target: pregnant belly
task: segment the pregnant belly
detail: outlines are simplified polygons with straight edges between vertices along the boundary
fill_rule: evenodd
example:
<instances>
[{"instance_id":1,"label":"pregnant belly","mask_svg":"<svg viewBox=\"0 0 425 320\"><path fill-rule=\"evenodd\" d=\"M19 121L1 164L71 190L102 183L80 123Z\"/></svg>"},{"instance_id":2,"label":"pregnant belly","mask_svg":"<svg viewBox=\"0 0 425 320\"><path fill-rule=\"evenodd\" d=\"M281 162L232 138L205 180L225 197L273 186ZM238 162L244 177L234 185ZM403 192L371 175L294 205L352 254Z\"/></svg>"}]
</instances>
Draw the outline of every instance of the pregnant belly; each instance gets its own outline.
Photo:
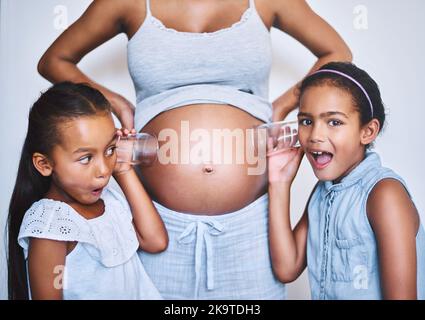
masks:
<instances>
[{"instance_id":1,"label":"pregnant belly","mask_svg":"<svg viewBox=\"0 0 425 320\"><path fill-rule=\"evenodd\" d=\"M145 187L153 199L166 207L176 211L194 214L217 215L231 212L244 207L266 192L266 159L255 151L252 144L252 127L264 123L238 108L228 105L206 104L195 104L181 107L163 112L150 121L141 131L153 134L159 138L158 160L150 167L138 167L139 175Z\"/></svg>"}]
</instances>

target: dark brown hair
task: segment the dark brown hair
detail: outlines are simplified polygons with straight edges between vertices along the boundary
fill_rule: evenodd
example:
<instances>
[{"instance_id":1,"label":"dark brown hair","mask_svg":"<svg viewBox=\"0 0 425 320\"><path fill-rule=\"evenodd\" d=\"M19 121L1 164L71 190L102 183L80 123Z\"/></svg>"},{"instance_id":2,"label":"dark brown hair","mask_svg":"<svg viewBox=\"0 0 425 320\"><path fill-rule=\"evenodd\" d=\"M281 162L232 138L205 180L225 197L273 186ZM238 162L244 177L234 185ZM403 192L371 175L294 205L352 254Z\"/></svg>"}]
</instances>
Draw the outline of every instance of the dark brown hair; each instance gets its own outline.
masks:
<instances>
[{"instance_id":1,"label":"dark brown hair","mask_svg":"<svg viewBox=\"0 0 425 320\"><path fill-rule=\"evenodd\" d=\"M55 145L60 144L59 124L82 116L91 116L101 112L110 112L111 108L109 103L99 91L85 84L77 84L69 82L63 82L54 85L41 95L31 108L29 114L28 130L22 150L16 180L9 207L8 225L8 285L9 299L28 299L28 291L26 267L23 250L19 245L17 240L21 224L26 211L30 208L33 203L43 198L50 188L51 178L43 176L37 171L32 162L32 157L35 152L39 152L48 156Z\"/></svg>"},{"instance_id":2,"label":"dark brown hair","mask_svg":"<svg viewBox=\"0 0 425 320\"><path fill-rule=\"evenodd\" d=\"M360 115L360 121L362 126L375 118L379 121L380 127L380 131L382 130L385 122L385 108L381 98L380 90L377 84L367 72L361 69L354 64L349 62L331 62L322 66L319 70L328 69L341 72L355 79L364 88L372 103L373 107L373 116L372 114L370 104L362 90L352 81L340 75L330 72L314 73L303 80L300 87L300 98L307 88L314 86L328 85L336 87L346 91L351 95L355 106Z\"/></svg>"}]
</instances>

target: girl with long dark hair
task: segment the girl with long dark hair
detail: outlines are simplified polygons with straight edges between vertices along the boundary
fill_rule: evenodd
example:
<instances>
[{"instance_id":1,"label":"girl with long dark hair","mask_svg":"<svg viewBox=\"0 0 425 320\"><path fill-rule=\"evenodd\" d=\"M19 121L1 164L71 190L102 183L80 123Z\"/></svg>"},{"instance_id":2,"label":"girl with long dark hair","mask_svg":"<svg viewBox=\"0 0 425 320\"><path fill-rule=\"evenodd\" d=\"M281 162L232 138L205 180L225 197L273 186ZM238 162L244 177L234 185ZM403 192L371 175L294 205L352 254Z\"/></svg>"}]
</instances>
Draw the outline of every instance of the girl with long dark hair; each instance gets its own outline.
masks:
<instances>
[{"instance_id":1,"label":"girl with long dark hair","mask_svg":"<svg viewBox=\"0 0 425 320\"><path fill-rule=\"evenodd\" d=\"M160 295L145 271L136 253L138 248L153 253L165 250L168 242L167 232L153 204L133 170L126 164L117 164L116 145L118 135L127 134L115 129L109 103L99 91L87 85L66 82L55 85L41 95L30 110L28 130L22 151L16 182L10 204L8 224L9 230L9 299L159 299ZM115 176L129 203L118 192L106 187L111 177L116 171L121 173Z\"/></svg>"}]
</instances>

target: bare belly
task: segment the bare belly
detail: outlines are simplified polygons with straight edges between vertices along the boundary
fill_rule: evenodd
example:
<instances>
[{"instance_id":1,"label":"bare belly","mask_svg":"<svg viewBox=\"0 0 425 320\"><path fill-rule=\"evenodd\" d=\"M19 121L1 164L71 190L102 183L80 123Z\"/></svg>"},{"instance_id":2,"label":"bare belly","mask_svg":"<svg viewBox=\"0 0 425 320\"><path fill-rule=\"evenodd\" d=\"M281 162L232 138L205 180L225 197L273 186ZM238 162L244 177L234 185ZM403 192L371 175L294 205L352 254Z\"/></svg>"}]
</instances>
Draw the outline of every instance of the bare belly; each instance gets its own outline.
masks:
<instances>
[{"instance_id":1,"label":"bare belly","mask_svg":"<svg viewBox=\"0 0 425 320\"><path fill-rule=\"evenodd\" d=\"M139 167L139 175L145 187L153 199L166 207L176 211L195 214L215 215L227 213L240 209L252 202L266 192L266 159L257 155L252 148L250 128L264 123L238 108L228 105L206 104L198 104L181 107L163 112L149 122L141 131L153 134L159 138L159 146L158 159L151 167Z\"/></svg>"}]
</instances>

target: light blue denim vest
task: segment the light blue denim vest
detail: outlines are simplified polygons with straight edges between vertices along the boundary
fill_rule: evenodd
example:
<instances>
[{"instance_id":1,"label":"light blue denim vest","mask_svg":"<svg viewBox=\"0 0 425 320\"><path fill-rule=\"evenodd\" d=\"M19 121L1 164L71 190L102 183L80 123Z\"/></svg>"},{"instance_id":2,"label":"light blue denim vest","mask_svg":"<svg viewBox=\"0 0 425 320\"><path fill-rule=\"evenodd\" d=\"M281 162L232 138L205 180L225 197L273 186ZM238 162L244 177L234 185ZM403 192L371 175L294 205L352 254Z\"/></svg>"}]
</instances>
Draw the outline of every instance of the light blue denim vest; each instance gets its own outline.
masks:
<instances>
[{"instance_id":1,"label":"light blue denim vest","mask_svg":"<svg viewBox=\"0 0 425 320\"><path fill-rule=\"evenodd\" d=\"M364 160L338 184L334 184L330 181L320 181L308 205L308 212L309 226L307 248L307 260L312 299L382 299L380 280L378 254L376 241L366 213L366 205L369 193L380 180L387 178L392 178L398 180L406 187L404 180L390 169L382 167L378 154L368 151ZM417 260L417 286L419 299L425 299L425 233L421 224L416 238Z\"/></svg>"}]
</instances>

